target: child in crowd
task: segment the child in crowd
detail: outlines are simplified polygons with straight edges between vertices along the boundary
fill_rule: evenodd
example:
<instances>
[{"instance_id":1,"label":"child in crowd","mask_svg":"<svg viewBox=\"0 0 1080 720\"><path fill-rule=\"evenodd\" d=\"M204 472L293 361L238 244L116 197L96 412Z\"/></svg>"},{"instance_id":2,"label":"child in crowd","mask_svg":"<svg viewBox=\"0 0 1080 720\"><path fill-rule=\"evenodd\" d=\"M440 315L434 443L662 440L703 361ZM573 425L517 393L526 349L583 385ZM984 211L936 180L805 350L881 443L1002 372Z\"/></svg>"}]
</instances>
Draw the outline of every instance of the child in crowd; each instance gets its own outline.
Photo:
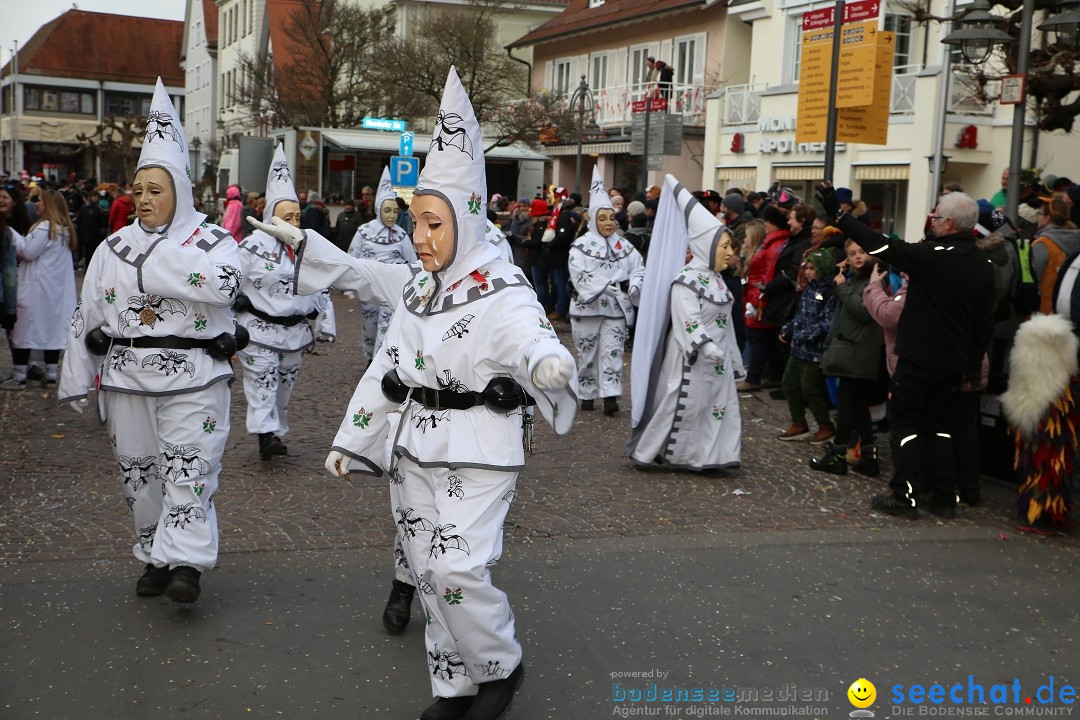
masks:
<instances>
[{"instance_id":1,"label":"child in crowd","mask_svg":"<svg viewBox=\"0 0 1080 720\"><path fill-rule=\"evenodd\" d=\"M792 423L790 427L777 437L784 441L801 440L810 437L813 444L821 444L833 438L835 431L829 412L825 379L820 366L836 305L836 299L831 275L834 265L831 252L819 250L811 253L803 263L802 272L808 284L800 296L795 316L781 329L780 340L784 343L790 343L790 355L782 380L782 388L789 407ZM808 407L818 424L818 431L812 436L805 417Z\"/></svg>"},{"instance_id":2,"label":"child in crowd","mask_svg":"<svg viewBox=\"0 0 1080 720\"><path fill-rule=\"evenodd\" d=\"M821 362L821 369L824 373L838 378L837 416L835 436L822 457L809 461L812 469L839 475L847 474L846 453L854 432L862 444L862 457L851 467L855 472L875 477L880 474L867 396L877 383L882 351L882 331L863 304L862 296L875 260L850 238L845 243L846 259L839 265L840 270L833 279L838 305L829 333L826 352Z\"/></svg>"}]
</instances>

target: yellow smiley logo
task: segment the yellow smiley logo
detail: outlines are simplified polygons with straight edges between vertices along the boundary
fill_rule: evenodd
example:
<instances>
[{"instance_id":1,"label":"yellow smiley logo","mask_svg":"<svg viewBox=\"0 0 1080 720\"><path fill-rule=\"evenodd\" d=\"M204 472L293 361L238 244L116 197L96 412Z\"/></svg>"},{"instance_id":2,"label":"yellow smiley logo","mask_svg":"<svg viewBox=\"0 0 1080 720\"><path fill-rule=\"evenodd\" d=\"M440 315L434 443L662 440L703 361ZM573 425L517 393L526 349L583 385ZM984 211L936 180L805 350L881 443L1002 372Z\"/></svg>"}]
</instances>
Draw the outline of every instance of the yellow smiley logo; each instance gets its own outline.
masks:
<instances>
[{"instance_id":1,"label":"yellow smiley logo","mask_svg":"<svg viewBox=\"0 0 1080 720\"><path fill-rule=\"evenodd\" d=\"M854 707L862 709L866 708L873 704L876 698L876 688L872 683L864 678L860 678L849 687L847 694L849 700Z\"/></svg>"}]
</instances>

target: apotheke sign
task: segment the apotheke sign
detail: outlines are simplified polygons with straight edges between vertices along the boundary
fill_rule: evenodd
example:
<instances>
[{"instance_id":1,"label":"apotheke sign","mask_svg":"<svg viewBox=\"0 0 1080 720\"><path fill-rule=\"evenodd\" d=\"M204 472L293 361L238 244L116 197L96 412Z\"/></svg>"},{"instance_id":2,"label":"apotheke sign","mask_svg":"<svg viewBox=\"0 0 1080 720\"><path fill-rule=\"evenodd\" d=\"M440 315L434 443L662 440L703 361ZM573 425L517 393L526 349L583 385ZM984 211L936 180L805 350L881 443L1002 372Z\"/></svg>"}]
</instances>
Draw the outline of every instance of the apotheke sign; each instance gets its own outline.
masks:
<instances>
[{"instance_id":1,"label":"apotheke sign","mask_svg":"<svg viewBox=\"0 0 1080 720\"><path fill-rule=\"evenodd\" d=\"M801 153L825 153L826 142L798 142L792 137L777 138L763 137L758 144L758 154ZM758 121L758 131L763 134L786 133L794 133L796 126L796 116L792 115L785 116L761 116ZM836 152L844 152L846 148L846 143L837 143L835 147Z\"/></svg>"}]
</instances>

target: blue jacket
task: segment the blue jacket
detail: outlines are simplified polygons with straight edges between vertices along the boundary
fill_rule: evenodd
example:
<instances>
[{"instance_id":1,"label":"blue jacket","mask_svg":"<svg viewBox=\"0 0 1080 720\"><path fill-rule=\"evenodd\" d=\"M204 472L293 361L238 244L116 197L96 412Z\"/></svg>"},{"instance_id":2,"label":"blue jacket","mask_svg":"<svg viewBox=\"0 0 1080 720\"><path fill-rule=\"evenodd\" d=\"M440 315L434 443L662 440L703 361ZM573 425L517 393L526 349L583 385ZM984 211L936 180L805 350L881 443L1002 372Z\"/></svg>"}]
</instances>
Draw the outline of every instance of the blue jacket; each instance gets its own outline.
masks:
<instances>
[{"instance_id":1,"label":"blue jacket","mask_svg":"<svg viewBox=\"0 0 1080 720\"><path fill-rule=\"evenodd\" d=\"M782 334L790 339L792 356L813 362L820 362L826 348L826 342L836 306L836 300L832 278L819 278L809 283L799 297L795 316L783 326Z\"/></svg>"}]
</instances>

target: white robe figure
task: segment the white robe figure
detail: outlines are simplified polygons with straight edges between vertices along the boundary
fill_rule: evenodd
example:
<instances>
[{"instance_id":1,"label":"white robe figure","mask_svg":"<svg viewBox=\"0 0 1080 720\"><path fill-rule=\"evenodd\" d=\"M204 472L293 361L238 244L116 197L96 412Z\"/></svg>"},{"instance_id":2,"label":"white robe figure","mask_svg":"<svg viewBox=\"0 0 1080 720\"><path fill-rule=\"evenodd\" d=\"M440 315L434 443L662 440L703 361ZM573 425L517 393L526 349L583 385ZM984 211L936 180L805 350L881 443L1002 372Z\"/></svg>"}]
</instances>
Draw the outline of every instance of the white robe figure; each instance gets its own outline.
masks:
<instances>
[{"instance_id":1,"label":"white robe figure","mask_svg":"<svg viewBox=\"0 0 1080 720\"><path fill-rule=\"evenodd\" d=\"M390 264L408 264L417 260L411 241L406 232L392 221L388 225L382 217L383 202L394 201L395 196L391 183L388 166L383 171L376 193L375 206L378 216L358 228L348 249L348 253L354 257ZM388 307L360 300L358 306L362 316L363 344L369 365L379 351L393 312L393 306Z\"/></svg>"},{"instance_id":2,"label":"white robe figure","mask_svg":"<svg viewBox=\"0 0 1080 720\"><path fill-rule=\"evenodd\" d=\"M502 526L525 460L524 440L532 416L519 403L510 409L494 409L483 401L466 409L448 409L432 396L438 391L457 394L483 393L494 380L512 378L535 401L540 413L559 435L570 431L577 406L572 356L559 341L531 287L517 267L498 258L499 250L485 239L485 219L480 213L486 192L480 130L454 69L450 72L432 143L413 201L413 210L426 194L446 201L453 216L456 244L450 259L430 272L421 265L385 265L344 255L327 240L309 233L299 251L298 293L330 285L355 291L364 301L386 303L398 299L383 348L358 384L333 444L328 468L342 461L361 473L388 478L399 537L427 616L426 645L433 696L458 697L482 693L485 683L513 678L521 663L521 648L515 636L513 614L506 596L492 584L490 568L502 552ZM387 398L381 386L388 372L395 371L408 394L404 401Z\"/></svg>"},{"instance_id":3,"label":"white robe figure","mask_svg":"<svg viewBox=\"0 0 1080 720\"><path fill-rule=\"evenodd\" d=\"M18 259L17 322L12 330L10 341L15 348L37 350L63 350L67 345L69 323L77 303L75 278L72 254L69 244L70 236L66 227L56 228L54 239L49 237L50 223L45 221L34 226L24 238L13 232Z\"/></svg>"},{"instance_id":4,"label":"white robe figure","mask_svg":"<svg viewBox=\"0 0 1080 720\"><path fill-rule=\"evenodd\" d=\"M643 469L708 471L739 467L741 451L741 417L734 375L742 366L731 322L733 298L719 272L725 267L717 258L718 247L730 247L726 228L669 174L665 179L640 306L660 310L640 321L635 339L632 381L632 433L628 448L632 465ZM687 244L692 254L689 264L684 261Z\"/></svg>"},{"instance_id":5,"label":"white robe figure","mask_svg":"<svg viewBox=\"0 0 1080 720\"><path fill-rule=\"evenodd\" d=\"M247 300L238 304L237 322L248 330L250 341L247 347L237 353L243 372L245 398L247 402L247 432L259 435L270 434L280 439L288 433L288 408L292 392L299 375L303 351L314 347L314 335L308 320L324 309L330 295L322 291L305 295L293 294L293 279L295 271L294 252L292 248L261 230L255 229L239 244L243 278L240 293ZM283 148L279 145L275 151L267 182L267 201L262 220L267 223L283 200L298 203Z\"/></svg>"},{"instance_id":6,"label":"white robe figure","mask_svg":"<svg viewBox=\"0 0 1080 720\"><path fill-rule=\"evenodd\" d=\"M162 168L172 180L177 205L171 223L159 228L145 228L139 220L108 237L96 250L86 270L80 303L72 319L58 393L61 402L77 401L98 389L98 406L121 471L124 495L133 514L136 537L134 557L159 568L186 565L201 571L214 567L218 552L218 533L214 499L222 468L221 462L230 427L230 394L227 382L234 376L227 358L214 359L204 347L179 348L176 343L207 342L234 331L232 305L242 280L237 242L223 228L205 223L205 215L195 212L186 168L187 148L178 117L159 78L136 175L146 168ZM86 344L86 335L99 328L110 340L105 357L92 355Z\"/></svg>"},{"instance_id":7,"label":"white robe figure","mask_svg":"<svg viewBox=\"0 0 1080 720\"><path fill-rule=\"evenodd\" d=\"M601 209L614 210L598 170L594 168L590 192L589 220L588 231L574 242L570 249L568 266L570 279L577 295L570 307L572 336L578 352L578 377L581 399L618 398L622 395L622 375L624 350L635 315L635 307L644 277L644 262L639 252L629 243L613 232L605 238L597 228L596 216Z\"/></svg>"}]
</instances>

